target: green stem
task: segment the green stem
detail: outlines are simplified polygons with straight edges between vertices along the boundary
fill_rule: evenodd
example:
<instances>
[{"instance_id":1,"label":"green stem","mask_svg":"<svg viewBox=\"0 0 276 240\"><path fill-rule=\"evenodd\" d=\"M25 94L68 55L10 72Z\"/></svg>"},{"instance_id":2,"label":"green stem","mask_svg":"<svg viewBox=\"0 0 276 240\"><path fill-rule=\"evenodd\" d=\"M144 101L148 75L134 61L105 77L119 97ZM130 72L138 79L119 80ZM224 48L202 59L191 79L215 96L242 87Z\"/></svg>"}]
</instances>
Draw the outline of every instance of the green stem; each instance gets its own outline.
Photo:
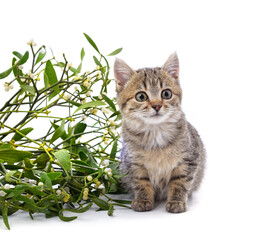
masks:
<instances>
[{"instance_id":1,"label":"green stem","mask_svg":"<svg viewBox=\"0 0 276 240\"><path fill-rule=\"evenodd\" d=\"M0 166L2 170L4 173L5 174L8 172L6 170L3 163L0 163Z\"/></svg>"},{"instance_id":2,"label":"green stem","mask_svg":"<svg viewBox=\"0 0 276 240\"><path fill-rule=\"evenodd\" d=\"M4 125L4 126L18 134L29 140L29 141L34 143L41 147L46 153L49 156L50 160L50 161L54 161L51 155L48 150L49 149L46 149L44 145L46 144L42 143L42 144L28 137L16 129L10 127L6 125Z\"/></svg>"},{"instance_id":3,"label":"green stem","mask_svg":"<svg viewBox=\"0 0 276 240\"><path fill-rule=\"evenodd\" d=\"M36 53L35 55L33 47L34 46L30 45L32 52L33 58L32 62L31 73L33 73L34 69L35 61Z\"/></svg>"},{"instance_id":4,"label":"green stem","mask_svg":"<svg viewBox=\"0 0 276 240\"><path fill-rule=\"evenodd\" d=\"M10 103L21 91L21 89L17 91L4 105L0 110L1 111L3 111Z\"/></svg>"},{"instance_id":5,"label":"green stem","mask_svg":"<svg viewBox=\"0 0 276 240\"><path fill-rule=\"evenodd\" d=\"M88 132L82 133L74 134L71 136L67 138L63 141L54 147L54 149L58 149L58 147L71 139L76 137L89 134L97 132L96 133L98 132L96 131L90 131Z\"/></svg>"}]
</instances>

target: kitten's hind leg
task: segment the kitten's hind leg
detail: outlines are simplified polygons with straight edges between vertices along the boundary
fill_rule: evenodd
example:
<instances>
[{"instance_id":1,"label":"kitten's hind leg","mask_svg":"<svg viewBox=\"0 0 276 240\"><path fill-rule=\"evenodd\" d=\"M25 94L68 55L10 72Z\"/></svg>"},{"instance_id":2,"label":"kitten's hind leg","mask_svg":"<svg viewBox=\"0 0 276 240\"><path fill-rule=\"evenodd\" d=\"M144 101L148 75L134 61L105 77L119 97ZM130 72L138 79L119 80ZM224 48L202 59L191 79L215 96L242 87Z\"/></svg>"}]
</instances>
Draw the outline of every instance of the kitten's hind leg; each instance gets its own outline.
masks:
<instances>
[{"instance_id":1,"label":"kitten's hind leg","mask_svg":"<svg viewBox=\"0 0 276 240\"><path fill-rule=\"evenodd\" d=\"M148 211L152 210L154 206L154 190L149 178L148 174L145 168L141 167L138 168L134 169L133 168L132 183L132 189L133 187L135 197L132 203L132 209L139 212Z\"/></svg>"}]
</instances>

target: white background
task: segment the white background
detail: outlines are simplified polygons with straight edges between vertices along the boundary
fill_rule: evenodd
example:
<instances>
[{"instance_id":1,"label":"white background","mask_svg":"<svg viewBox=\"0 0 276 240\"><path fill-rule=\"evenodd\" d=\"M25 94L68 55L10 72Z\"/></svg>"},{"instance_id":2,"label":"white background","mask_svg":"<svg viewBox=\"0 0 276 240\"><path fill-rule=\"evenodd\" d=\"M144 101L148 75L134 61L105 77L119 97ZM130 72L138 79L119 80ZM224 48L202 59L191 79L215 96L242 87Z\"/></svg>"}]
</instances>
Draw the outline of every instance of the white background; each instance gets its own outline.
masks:
<instances>
[{"instance_id":1,"label":"white background","mask_svg":"<svg viewBox=\"0 0 276 240\"><path fill-rule=\"evenodd\" d=\"M157 239L161 238L198 239L275 239L276 197L275 189L276 175L275 141L276 127L275 98L276 64L276 1L259 0L203 1L152 1L148 0L132 1L40 1L1 1L0 30L0 73L10 66L13 50L24 52L27 48L26 42L32 37L39 44L45 44L51 47L58 57L65 52L69 61L78 64L80 50L83 46L87 52L86 61L92 61L93 51L82 34L84 31L93 38L102 52L107 54L119 47L124 47L123 52L119 56L134 68L160 66L173 51L177 51L180 61L180 67L183 92L183 108L189 121L198 129L205 143L208 155L208 163L204 183L190 203L189 211L182 214L166 214L164 203L151 212L138 213L126 209L116 210L113 217L108 217L105 212L96 212L92 210L87 213L78 215L78 219L69 223L62 222L57 218L47 220L41 215L36 215L33 222L26 213L18 213L10 218L11 231L6 230L1 221L0 226L1 240L5 237L19 237L23 239L43 239L55 237L65 239L82 238L97 239L101 238L110 239ZM5 101L6 93L0 80L1 106Z\"/></svg>"}]
</instances>

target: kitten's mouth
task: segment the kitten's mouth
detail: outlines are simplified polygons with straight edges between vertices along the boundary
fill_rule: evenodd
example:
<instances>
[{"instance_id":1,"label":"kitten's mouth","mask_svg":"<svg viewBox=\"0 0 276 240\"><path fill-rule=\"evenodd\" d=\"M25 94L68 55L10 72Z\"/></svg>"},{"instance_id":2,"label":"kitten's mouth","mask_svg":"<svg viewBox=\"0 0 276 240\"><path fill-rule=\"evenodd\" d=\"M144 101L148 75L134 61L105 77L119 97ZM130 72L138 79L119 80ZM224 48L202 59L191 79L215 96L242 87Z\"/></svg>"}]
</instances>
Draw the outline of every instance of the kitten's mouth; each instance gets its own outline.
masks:
<instances>
[{"instance_id":1,"label":"kitten's mouth","mask_svg":"<svg viewBox=\"0 0 276 240\"><path fill-rule=\"evenodd\" d=\"M152 115L149 117L157 118L163 116L161 114L157 113Z\"/></svg>"}]
</instances>

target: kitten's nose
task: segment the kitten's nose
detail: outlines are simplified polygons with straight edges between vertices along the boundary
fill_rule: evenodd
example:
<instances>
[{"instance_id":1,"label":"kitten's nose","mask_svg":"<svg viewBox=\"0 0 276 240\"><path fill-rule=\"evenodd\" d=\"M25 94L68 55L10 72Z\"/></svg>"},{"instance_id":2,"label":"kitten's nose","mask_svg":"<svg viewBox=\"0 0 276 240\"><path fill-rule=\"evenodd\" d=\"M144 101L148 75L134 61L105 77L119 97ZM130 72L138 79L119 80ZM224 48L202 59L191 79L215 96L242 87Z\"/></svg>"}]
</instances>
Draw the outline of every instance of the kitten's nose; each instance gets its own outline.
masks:
<instances>
[{"instance_id":1,"label":"kitten's nose","mask_svg":"<svg viewBox=\"0 0 276 240\"><path fill-rule=\"evenodd\" d=\"M154 108L157 113L161 108L163 106L159 104L154 104L153 106L152 104L152 108Z\"/></svg>"}]
</instances>

